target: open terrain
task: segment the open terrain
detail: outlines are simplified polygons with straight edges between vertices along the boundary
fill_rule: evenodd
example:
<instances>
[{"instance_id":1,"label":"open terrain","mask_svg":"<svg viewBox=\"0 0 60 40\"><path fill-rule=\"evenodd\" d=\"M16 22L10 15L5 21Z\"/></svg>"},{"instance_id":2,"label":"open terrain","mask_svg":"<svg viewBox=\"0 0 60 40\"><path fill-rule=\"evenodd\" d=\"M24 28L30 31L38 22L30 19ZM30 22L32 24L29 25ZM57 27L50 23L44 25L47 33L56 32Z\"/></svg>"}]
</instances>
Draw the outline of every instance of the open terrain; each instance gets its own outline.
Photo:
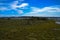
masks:
<instances>
[{"instance_id":1,"label":"open terrain","mask_svg":"<svg viewBox=\"0 0 60 40\"><path fill-rule=\"evenodd\" d=\"M30 19L0 19L0 40L60 40L60 25L55 23L55 21L53 20L44 20Z\"/></svg>"}]
</instances>

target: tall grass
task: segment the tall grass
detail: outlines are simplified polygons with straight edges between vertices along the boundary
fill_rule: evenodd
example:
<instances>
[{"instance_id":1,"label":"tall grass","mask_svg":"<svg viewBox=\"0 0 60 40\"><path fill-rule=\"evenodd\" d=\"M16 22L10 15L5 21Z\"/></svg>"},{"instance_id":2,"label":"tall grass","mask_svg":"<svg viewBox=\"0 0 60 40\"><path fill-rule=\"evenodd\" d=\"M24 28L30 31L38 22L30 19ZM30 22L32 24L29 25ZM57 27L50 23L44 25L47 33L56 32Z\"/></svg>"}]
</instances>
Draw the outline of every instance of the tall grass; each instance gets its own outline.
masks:
<instances>
[{"instance_id":1,"label":"tall grass","mask_svg":"<svg viewBox=\"0 0 60 40\"><path fill-rule=\"evenodd\" d=\"M21 20L13 19L15 20L9 19L10 20L6 19L2 20L4 19L0 19L0 40L60 40L60 30L53 30L57 28L57 29L60 28L60 25L55 24L55 21L51 20L39 20L33 19L35 20L31 20L23 19L25 20L19 19Z\"/></svg>"}]
</instances>

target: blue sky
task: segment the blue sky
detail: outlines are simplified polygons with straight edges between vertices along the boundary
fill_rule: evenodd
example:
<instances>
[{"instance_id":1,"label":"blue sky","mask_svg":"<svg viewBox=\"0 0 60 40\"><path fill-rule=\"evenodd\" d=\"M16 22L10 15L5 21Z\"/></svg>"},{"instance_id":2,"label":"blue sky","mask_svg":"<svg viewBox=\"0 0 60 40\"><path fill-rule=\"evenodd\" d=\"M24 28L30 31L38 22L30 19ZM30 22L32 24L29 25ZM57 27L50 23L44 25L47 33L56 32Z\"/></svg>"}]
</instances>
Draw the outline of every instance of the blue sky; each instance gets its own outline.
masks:
<instances>
[{"instance_id":1,"label":"blue sky","mask_svg":"<svg viewBox=\"0 0 60 40\"><path fill-rule=\"evenodd\" d=\"M0 17L4 17L17 16L38 16L51 17L60 17L60 0L0 0Z\"/></svg>"}]
</instances>

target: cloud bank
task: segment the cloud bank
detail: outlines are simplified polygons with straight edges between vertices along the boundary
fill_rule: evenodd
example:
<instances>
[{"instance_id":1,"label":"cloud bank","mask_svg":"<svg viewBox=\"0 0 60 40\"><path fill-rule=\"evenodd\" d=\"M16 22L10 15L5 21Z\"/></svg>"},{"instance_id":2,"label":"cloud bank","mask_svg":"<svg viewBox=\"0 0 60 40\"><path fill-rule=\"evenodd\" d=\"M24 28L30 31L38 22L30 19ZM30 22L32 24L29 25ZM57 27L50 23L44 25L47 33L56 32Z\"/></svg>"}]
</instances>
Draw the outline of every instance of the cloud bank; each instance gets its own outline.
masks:
<instances>
[{"instance_id":1,"label":"cloud bank","mask_svg":"<svg viewBox=\"0 0 60 40\"><path fill-rule=\"evenodd\" d=\"M53 6L48 6L50 7L39 8L35 7L31 7L31 11L23 15L26 16L59 16L60 14L60 9L57 5L57 7Z\"/></svg>"},{"instance_id":2,"label":"cloud bank","mask_svg":"<svg viewBox=\"0 0 60 40\"><path fill-rule=\"evenodd\" d=\"M11 4L9 4L9 7L4 7L4 6L0 7L0 11L6 11L7 9L9 12L10 10L14 10L20 14L22 14L23 13L23 10L20 9L27 9L25 7L28 6L28 3L21 3L21 4L19 4L19 1L21 2L21 1L24 1L25 0L13 1ZM17 9L18 7L19 9ZM19 4L19 5L18 4Z\"/></svg>"}]
</instances>

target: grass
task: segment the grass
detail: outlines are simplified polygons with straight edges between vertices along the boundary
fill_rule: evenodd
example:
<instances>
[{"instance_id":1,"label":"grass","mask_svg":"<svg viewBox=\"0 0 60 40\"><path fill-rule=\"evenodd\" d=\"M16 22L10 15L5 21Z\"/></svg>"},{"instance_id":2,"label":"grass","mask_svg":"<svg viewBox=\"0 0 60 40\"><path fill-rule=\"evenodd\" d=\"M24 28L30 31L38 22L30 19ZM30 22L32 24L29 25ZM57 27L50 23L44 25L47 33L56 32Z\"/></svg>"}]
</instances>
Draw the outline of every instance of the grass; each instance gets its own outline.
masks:
<instances>
[{"instance_id":1,"label":"grass","mask_svg":"<svg viewBox=\"0 0 60 40\"><path fill-rule=\"evenodd\" d=\"M46 21L42 20L25 20L27 19L21 20L16 20L18 19L14 20L16 19L12 20L14 19L8 19L10 20L4 19L5 20L1 19L0 20L0 40L60 40L60 30L53 30L55 29L59 29L60 27L60 25L54 23L56 22L52 20L44 20Z\"/></svg>"}]
</instances>

